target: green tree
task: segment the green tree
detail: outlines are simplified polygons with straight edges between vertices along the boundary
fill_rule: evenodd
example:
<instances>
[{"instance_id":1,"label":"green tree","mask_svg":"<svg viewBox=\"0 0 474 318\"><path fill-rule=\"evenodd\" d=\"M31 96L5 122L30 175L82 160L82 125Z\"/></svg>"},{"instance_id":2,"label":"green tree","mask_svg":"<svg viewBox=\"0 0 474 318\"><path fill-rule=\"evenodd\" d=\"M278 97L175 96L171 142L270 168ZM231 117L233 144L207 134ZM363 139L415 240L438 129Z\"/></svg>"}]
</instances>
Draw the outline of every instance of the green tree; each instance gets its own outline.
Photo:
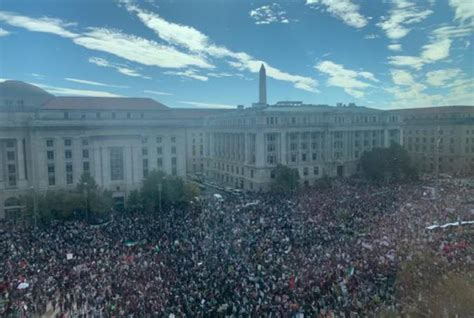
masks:
<instances>
[{"instance_id":1,"label":"green tree","mask_svg":"<svg viewBox=\"0 0 474 318\"><path fill-rule=\"evenodd\" d=\"M370 180L378 182L383 181L387 182L394 181L409 180L416 179L417 175L416 171L412 165L407 151L403 147L393 142L389 148L375 148L368 152L364 152L360 160L360 165L365 176Z\"/></svg>"},{"instance_id":2,"label":"green tree","mask_svg":"<svg viewBox=\"0 0 474 318\"><path fill-rule=\"evenodd\" d=\"M292 191L296 189L298 185L299 175L299 171L295 168L291 168L284 165L278 164L276 168L272 171L275 177L273 182L271 186L272 191L279 192L283 192Z\"/></svg>"},{"instance_id":3,"label":"green tree","mask_svg":"<svg viewBox=\"0 0 474 318\"><path fill-rule=\"evenodd\" d=\"M143 209L142 198L140 192L137 190L132 190L129 194L127 198L126 207L127 211L133 213L141 212Z\"/></svg>"},{"instance_id":4,"label":"green tree","mask_svg":"<svg viewBox=\"0 0 474 318\"><path fill-rule=\"evenodd\" d=\"M83 173L76 187L77 193L82 196L83 204L84 208L81 210L85 213L85 217L88 217L88 214L98 215L108 213L113 206L112 192L101 188L98 186L94 178L88 173Z\"/></svg>"}]
</instances>

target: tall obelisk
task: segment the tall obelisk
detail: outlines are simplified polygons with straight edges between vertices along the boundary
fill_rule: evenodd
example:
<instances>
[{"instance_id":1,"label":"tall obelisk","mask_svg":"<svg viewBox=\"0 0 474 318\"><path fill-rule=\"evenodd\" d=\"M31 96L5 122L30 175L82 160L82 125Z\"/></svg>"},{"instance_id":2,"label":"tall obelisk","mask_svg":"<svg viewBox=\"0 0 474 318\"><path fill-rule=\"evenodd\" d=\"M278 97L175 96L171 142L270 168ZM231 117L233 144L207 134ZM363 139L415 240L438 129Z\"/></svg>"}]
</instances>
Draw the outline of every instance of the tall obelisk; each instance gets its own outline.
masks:
<instances>
[{"instance_id":1,"label":"tall obelisk","mask_svg":"<svg viewBox=\"0 0 474 318\"><path fill-rule=\"evenodd\" d=\"M266 84L266 71L264 66L262 62L262 64L259 73L259 102L260 106L262 106L267 105L267 101Z\"/></svg>"}]
</instances>

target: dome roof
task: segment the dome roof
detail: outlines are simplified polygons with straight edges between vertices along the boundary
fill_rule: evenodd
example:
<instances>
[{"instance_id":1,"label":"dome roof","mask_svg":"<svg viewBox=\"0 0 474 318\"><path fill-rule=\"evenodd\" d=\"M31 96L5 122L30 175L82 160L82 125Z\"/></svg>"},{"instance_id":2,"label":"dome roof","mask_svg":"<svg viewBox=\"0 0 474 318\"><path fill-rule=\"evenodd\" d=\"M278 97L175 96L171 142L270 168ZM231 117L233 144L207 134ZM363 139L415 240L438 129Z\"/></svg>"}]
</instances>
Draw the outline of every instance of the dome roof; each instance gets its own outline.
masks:
<instances>
[{"instance_id":1,"label":"dome roof","mask_svg":"<svg viewBox=\"0 0 474 318\"><path fill-rule=\"evenodd\" d=\"M54 96L50 94L44 90L36 86L20 81L8 80L0 83L0 105L13 106L20 105L30 107L39 107Z\"/></svg>"}]
</instances>

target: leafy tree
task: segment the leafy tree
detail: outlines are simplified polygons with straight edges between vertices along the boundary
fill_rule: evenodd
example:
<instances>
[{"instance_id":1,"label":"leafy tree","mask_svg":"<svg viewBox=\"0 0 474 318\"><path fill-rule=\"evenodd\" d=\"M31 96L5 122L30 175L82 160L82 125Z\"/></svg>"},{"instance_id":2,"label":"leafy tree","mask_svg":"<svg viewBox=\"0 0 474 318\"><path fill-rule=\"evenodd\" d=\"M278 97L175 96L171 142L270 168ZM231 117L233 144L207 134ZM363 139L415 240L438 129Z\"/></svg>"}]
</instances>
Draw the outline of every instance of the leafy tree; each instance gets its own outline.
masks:
<instances>
[{"instance_id":1,"label":"leafy tree","mask_svg":"<svg viewBox=\"0 0 474 318\"><path fill-rule=\"evenodd\" d=\"M145 211L149 212L158 211L160 204L159 200L161 195L162 205L164 200L164 188L163 184L166 176L165 172L153 170L147 175L142 184L141 193L142 204ZM160 184L161 186L161 194L160 192Z\"/></svg>"},{"instance_id":2,"label":"leafy tree","mask_svg":"<svg viewBox=\"0 0 474 318\"><path fill-rule=\"evenodd\" d=\"M76 187L78 193L82 195L84 204L84 210L87 218L88 213L95 214L103 214L109 212L113 206L112 192L107 190L101 189L97 184L94 178L88 173L83 173Z\"/></svg>"},{"instance_id":3,"label":"leafy tree","mask_svg":"<svg viewBox=\"0 0 474 318\"><path fill-rule=\"evenodd\" d=\"M273 171L275 176L274 181L271 186L272 190L276 192L283 192L292 191L296 189L298 185L299 175L299 171L295 168L291 168L284 165L278 164L276 168Z\"/></svg>"},{"instance_id":4,"label":"leafy tree","mask_svg":"<svg viewBox=\"0 0 474 318\"><path fill-rule=\"evenodd\" d=\"M137 190L132 190L129 194L127 199L126 206L128 211L132 213L135 213L143 210L142 198L140 192Z\"/></svg>"},{"instance_id":5,"label":"leafy tree","mask_svg":"<svg viewBox=\"0 0 474 318\"><path fill-rule=\"evenodd\" d=\"M152 170L143 182L140 194L142 202L143 209L148 212L160 211L160 194L161 196L161 202L162 206L173 205L187 205L193 198L199 194L199 190L197 187L185 182L183 179L179 177L169 176L160 171ZM161 184L161 194L159 190Z\"/></svg>"},{"instance_id":6,"label":"leafy tree","mask_svg":"<svg viewBox=\"0 0 474 318\"><path fill-rule=\"evenodd\" d=\"M416 171L412 165L407 151L398 144L392 143L389 148L375 148L368 152L364 152L360 160L360 165L365 176L372 181L383 181L387 182L394 181L409 180L416 179L417 175Z\"/></svg>"}]
</instances>

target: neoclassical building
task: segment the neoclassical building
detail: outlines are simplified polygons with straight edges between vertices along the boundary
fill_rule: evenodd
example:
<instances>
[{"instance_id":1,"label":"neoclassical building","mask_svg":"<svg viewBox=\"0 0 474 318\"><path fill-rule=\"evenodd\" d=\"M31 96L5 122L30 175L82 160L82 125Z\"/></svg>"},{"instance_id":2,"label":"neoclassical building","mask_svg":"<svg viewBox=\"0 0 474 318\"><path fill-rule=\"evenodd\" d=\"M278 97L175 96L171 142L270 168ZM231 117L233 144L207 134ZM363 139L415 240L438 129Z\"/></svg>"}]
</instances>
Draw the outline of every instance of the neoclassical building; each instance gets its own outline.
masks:
<instances>
[{"instance_id":1,"label":"neoclassical building","mask_svg":"<svg viewBox=\"0 0 474 318\"><path fill-rule=\"evenodd\" d=\"M247 108L239 106L232 110L200 109L174 109L148 98L72 97L57 97L35 86L17 81L0 82L0 218L17 215L22 210L18 199L22 194L63 189L73 189L84 172L90 173L99 185L112 191L117 205L123 205L129 191L138 187L151 170L161 170L170 175L183 176L198 174L220 185L252 191L267 190L274 178L273 169L279 163L298 169L302 185L311 185L321 177L347 177L356 172L361 154L375 147L386 147L395 142L405 145L422 172L432 169L435 148L440 171L472 174L474 162L474 107L445 107L421 110L385 111L350 104L346 106L310 105L299 102L279 102L273 105L267 105L265 68L261 66L258 102Z\"/></svg>"},{"instance_id":2,"label":"neoclassical building","mask_svg":"<svg viewBox=\"0 0 474 318\"><path fill-rule=\"evenodd\" d=\"M397 116L388 112L357 106L344 106L334 107L323 105L309 105L289 103L280 103L272 106L257 106L247 109L241 109L211 118L206 122L206 176L228 186L250 190L267 190L274 176L272 171L278 163L298 169L301 182L308 185L313 184L315 180L324 177L348 177L356 171L358 160L364 151L377 147L388 147L392 141L400 143L401 137L400 124Z\"/></svg>"},{"instance_id":3,"label":"neoclassical building","mask_svg":"<svg viewBox=\"0 0 474 318\"><path fill-rule=\"evenodd\" d=\"M56 97L35 86L17 81L6 81L0 84L0 218L19 212L20 207L17 199L21 195L32 191L41 192L60 189L73 189L83 172L90 173L95 179L99 186L112 190L117 204L123 204L126 194L131 190L139 187L144 177L153 169L161 170L170 175L184 176L188 173L204 172L204 134L202 129L205 117L224 112L226 110L198 109L172 109L151 99L143 98L75 97Z\"/></svg>"}]
</instances>

